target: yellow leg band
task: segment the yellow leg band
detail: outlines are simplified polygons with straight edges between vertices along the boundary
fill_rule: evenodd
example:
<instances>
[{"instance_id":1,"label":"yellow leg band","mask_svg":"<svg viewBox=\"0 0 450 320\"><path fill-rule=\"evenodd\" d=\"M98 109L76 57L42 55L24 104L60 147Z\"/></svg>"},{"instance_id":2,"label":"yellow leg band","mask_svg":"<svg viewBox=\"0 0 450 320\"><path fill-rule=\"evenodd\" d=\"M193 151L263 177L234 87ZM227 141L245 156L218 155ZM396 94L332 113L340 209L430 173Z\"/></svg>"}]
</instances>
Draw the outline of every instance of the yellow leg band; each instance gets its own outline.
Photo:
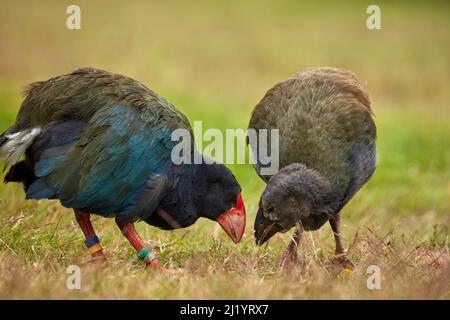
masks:
<instances>
[{"instance_id":1,"label":"yellow leg band","mask_svg":"<svg viewBox=\"0 0 450 320\"><path fill-rule=\"evenodd\" d=\"M102 243L98 243L88 248L89 253L92 254L99 251L103 249L102 245L100 244Z\"/></svg>"}]
</instances>

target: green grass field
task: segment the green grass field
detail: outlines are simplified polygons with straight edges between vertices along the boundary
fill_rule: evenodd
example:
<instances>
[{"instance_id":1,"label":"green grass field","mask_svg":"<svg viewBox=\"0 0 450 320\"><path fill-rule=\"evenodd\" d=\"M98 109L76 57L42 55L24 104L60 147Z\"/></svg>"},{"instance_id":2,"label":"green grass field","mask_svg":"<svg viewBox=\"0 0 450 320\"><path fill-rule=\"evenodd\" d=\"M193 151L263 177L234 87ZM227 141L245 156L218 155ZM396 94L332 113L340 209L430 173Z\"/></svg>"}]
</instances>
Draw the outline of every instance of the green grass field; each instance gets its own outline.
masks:
<instances>
[{"instance_id":1,"label":"green grass field","mask_svg":"<svg viewBox=\"0 0 450 320\"><path fill-rule=\"evenodd\" d=\"M54 201L25 201L20 185L0 185L0 298L55 298L234 299L286 299L411 298L450 299L450 267L448 237L450 222L450 26L448 3L379 2L382 13L382 31L366 29L366 2L324 3L289 1L233 1L221 4L209 1L185 2L106 2L78 1L82 12L82 30L67 30L65 25L67 1L32 1L25 4L6 0L0 12L0 130L4 129L13 122L21 101L21 91L24 85L84 66L90 66L128 75L142 82L177 106L191 121L202 120L204 128L246 128L252 108L270 87L303 68L311 66L336 66L354 71L370 90L378 131L378 168L373 178L342 211L344 242L356 267L351 275L332 265L334 242L329 226L306 235L300 249L301 265L288 272L281 272L277 264L289 240L289 234L275 236L268 245L259 248L254 245L252 230L258 198L264 186L250 165L230 166L241 184L248 214L246 233L241 243L235 246L216 223L204 220L187 229L165 232L140 223L138 228L144 238L152 241L167 272L145 270L137 261L134 251L111 220L95 218L94 225L106 248L107 262L101 265L91 263L72 212ZM72 264L79 265L82 273L81 290L67 290L66 285L66 267ZM379 291L366 289L367 267L374 264L381 266L382 287Z\"/></svg>"}]
</instances>

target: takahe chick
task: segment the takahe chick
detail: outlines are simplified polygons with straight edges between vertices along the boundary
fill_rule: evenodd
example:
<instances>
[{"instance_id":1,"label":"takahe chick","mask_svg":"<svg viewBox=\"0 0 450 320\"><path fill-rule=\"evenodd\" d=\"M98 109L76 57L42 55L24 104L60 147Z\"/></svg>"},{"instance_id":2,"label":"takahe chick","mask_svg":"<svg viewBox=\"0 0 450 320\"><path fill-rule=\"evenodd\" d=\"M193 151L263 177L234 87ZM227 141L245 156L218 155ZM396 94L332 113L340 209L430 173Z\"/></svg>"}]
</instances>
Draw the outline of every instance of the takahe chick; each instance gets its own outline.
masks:
<instances>
[{"instance_id":1,"label":"takahe chick","mask_svg":"<svg viewBox=\"0 0 450 320\"><path fill-rule=\"evenodd\" d=\"M77 221L86 238L85 245L94 257L103 257L102 247L90 221L90 213L106 217L114 217L119 228L136 250L140 259L150 266L156 266L158 260L136 232L133 222L143 220L150 225L168 230L190 226L201 216L218 222L236 244L241 240L245 226L245 210L242 199L240 186L231 172L222 164L188 164L175 164L171 159L171 151L178 142L171 139L172 131L184 128L192 140L188 158L192 158L196 152L191 127L186 117L171 104L140 83L130 78L91 68L83 68L68 74L31 84L28 88L15 123L0 136L0 154L11 167L5 178L5 182L23 182L27 199L59 199L63 206L74 209Z\"/></svg>"},{"instance_id":2,"label":"takahe chick","mask_svg":"<svg viewBox=\"0 0 450 320\"><path fill-rule=\"evenodd\" d=\"M252 113L249 128L257 130L264 129L279 129L279 171L271 176L261 176L261 166L259 160L255 168L267 185L261 197L254 227L256 242L261 245L278 232L285 232L294 227L296 228L290 244L284 256L288 261L297 260L297 249L303 230L317 230L328 220L334 233L337 256L350 263L346 258L339 229L340 213L343 207L370 178L374 172L376 164L376 127L372 118L371 103L367 92L353 73L342 69L324 67L306 69L270 89Z\"/></svg>"}]
</instances>

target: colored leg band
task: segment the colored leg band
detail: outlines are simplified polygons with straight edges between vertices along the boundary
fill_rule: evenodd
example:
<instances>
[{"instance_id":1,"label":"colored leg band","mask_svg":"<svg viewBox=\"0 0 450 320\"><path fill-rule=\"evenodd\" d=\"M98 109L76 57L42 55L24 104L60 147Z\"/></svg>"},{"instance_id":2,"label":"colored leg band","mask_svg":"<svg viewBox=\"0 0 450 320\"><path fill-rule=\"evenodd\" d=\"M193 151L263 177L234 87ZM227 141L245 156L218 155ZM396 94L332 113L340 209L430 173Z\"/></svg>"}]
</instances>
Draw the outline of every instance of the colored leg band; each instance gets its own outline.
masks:
<instances>
[{"instance_id":1,"label":"colored leg band","mask_svg":"<svg viewBox=\"0 0 450 320\"><path fill-rule=\"evenodd\" d=\"M99 237L95 236L90 238L86 240L85 239L85 244L87 248L89 248L95 245L100 243Z\"/></svg>"},{"instance_id":2,"label":"colored leg band","mask_svg":"<svg viewBox=\"0 0 450 320\"><path fill-rule=\"evenodd\" d=\"M99 251L103 249L102 245L100 244L102 243L98 243L88 248L89 253L92 254Z\"/></svg>"},{"instance_id":3,"label":"colored leg band","mask_svg":"<svg viewBox=\"0 0 450 320\"><path fill-rule=\"evenodd\" d=\"M154 259L155 258L152 253L152 251L150 248L146 247L145 246L138 254L138 258L146 263L147 263Z\"/></svg>"},{"instance_id":4,"label":"colored leg band","mask_svg":"<svg viewBox=\"0 0 450 320\"><path fill-rule=\"evenodd\" d=\"M85 244L90 254L94 254L94 253L99 251L103 249L103 248L98 237L96 236L95 236L85 240Z\"/></svg>"}]
</instances>

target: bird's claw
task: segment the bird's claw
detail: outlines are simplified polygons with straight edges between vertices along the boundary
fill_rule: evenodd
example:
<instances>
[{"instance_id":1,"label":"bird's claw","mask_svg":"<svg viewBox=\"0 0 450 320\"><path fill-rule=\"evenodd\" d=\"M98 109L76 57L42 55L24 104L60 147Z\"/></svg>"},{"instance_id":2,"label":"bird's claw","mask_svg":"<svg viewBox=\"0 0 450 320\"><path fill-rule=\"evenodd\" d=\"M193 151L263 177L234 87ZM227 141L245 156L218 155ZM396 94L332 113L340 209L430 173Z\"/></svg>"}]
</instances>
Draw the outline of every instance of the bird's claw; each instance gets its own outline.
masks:
<instances>
[{"instance_id":1,"label":"bird's claw","mask_svg":"<svg viewBox=\"0 0 450 320\"><path fill-rule=\"evenodd\" d=\"M345 269L349 270L353 270L354 269L354 265L350 259L344 254L343 254L335 256L332 260L332 264L333 264L340 267L345 270Z\"/></svg>"},{"instance_id":2,"label":"bird's claw","mask_svg":"<svg viewBox=\"0 0 450 320\"><path fill-rule=\"evenodd\" d=\"M91 256L90 262L95 263L103 263L107 260L105 254L104 256L103 252L100 251L92 255Z\"/></svg>"},{"instance_id":3,"label":"bird's claw","mask_svg":"<svg viewBox=\"0 0 450 320\"><path fill-rule=\"evenodd\" d=\"M145 263L145 267L147 268L156 269L154 270L158 269L162 269L160 268L158 268L159 262L160 261L156 258L154 258L148 262Z\"/></svg>"}]
</instances>

